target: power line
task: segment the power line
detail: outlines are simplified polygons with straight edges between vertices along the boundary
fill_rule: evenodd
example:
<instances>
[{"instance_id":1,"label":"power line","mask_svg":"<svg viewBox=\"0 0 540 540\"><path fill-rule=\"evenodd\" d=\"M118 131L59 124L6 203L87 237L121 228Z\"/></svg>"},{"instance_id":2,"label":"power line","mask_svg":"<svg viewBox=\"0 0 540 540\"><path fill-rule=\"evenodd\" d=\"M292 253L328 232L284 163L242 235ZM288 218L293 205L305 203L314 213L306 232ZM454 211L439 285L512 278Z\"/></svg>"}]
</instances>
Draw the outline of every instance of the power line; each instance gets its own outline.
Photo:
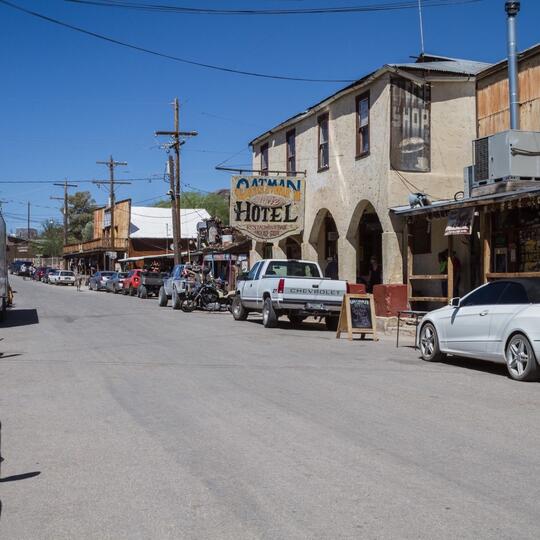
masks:
<instances>
[{"instance_id":1,"label":"power line","mask_svg":"<svg viewBox=\"0 0 540 540\"><path fill-rule=\"evenodd\" d=\"M233 74L269 79L302 82L333 83L352 83L355 79L325 79L296 77L261 73L241 70L210 64L194 61L138 46L79 27L25 8L6 0L0 0L0 3L26 14L98 39L127 48L159 57L164 58L178 62L195 66ZM467 1L478 1L476 0L464 0Z\"/></svg>"},{"instance_id":2,"label":"power line","mask_svg":"<svg viewBox=\"0 0 540 540\"><path fill-rule=\"evenodd\" d=\"M275 9L217 9L201 7L185 7L163 4L152 4L122 0L65 0L66 2L93 6L124 9L149 12L174 13L188 15L214 15L237 16L272 16L338 14L355 13L362 13L416 9L418 5L418 0L414 0L394 2L384 2L372 3L360 6L325 7L315 8ZM424 0L424 7L437 7L476 3L484 0Z\"/></svg>"},{"instance_id":3,"label":"power line","mask_svg":"<svg viewBox=\"0 0 540 540\"><path fill-rule=\"evenodd\" d=\"M58 180L0 180L0 184L54 184L58 182ZM160 176L156 176L141 178L128 178L123 180L129 182L146 182L150 183L153 181L162 180L161 175ZM94 183L104 184L109 182L109 180L97 180L94 179L90 180L75 180L73 181L79 183L96 184ZM0 0L1 4L2 0Z\"/></svg>"}]
</instances>

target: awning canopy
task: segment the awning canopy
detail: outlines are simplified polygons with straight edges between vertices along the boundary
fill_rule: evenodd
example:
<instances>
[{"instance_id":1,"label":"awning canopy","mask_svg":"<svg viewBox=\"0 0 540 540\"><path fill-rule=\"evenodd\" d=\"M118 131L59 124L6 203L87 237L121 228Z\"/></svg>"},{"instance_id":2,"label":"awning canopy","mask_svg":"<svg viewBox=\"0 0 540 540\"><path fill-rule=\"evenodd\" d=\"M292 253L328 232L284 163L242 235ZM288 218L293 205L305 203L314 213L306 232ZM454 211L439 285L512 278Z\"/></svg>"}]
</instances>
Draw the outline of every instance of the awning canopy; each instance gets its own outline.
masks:
<instances>
[{"instance_id":1,"label":"awning canopy","mask_svg":"<svg viewBox=\"0 0 540 540\"><path fill-rule=\"evenodd\" d=\"M174 253L169 253L171 254L152 255L142 256L130 257L126 258L118 259L118 262L133 262L143 260L149 260L170 258L174 258Z\"/></svg>"},{"instance_id":2,"label":"awning canopy","mask_svg":"<svg viewBox=\"0 0 540 540\"><path fill-rule=\"evenodd\" d=\"M438 201L426 206L419 206L412 208L409 205L391 208L390 210L393 214L398 215L407 216L437 214L444 215L452 210L461 208L487 206L493 204L522 199L533 199L540 198L540 186L519 190L479 196L456 200L448 200Z\"/></svg>"}]
</instances>

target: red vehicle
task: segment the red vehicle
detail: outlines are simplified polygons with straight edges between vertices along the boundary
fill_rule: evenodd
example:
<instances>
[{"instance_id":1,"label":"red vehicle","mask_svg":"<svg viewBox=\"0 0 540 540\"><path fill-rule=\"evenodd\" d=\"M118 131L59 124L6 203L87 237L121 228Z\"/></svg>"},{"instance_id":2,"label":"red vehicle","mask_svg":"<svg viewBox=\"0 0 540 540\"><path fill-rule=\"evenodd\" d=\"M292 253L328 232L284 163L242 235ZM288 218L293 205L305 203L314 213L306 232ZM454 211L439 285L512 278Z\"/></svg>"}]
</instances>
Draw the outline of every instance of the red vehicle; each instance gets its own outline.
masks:
<instances>
[{"instance_id":1,"label":"red vehicle","mask_svg":"<svg viewBox=\"0 0 540 540\"><path fill-rule=\"evenodd\" d=\"M43 267L43 266L37 268L34 274L33 279L38 281L42 281L47 271L51 269L50 267Z\"/></svg>"},{"instance_id":2,"label":"red vehicle","mask_svg":"<svg viewBox=\"0 0 540 540\"><path fill-rule=\"evenodd\" d=\"M123 294L133 296L137 293L137 290L140 285L141 281L141 275L144 271L140 269L136 269L128 272L127 277L123 281Z\"/></svg>"}]
</instances>

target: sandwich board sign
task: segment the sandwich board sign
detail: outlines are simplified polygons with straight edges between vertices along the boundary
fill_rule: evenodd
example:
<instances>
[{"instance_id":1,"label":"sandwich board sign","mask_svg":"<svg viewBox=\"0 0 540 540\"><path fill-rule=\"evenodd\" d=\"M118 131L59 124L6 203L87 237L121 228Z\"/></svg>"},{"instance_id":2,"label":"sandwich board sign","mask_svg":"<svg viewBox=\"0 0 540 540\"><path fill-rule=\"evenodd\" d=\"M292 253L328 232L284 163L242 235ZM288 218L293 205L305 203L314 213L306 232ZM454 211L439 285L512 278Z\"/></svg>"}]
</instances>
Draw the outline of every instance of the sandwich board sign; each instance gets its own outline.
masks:
<instances>
[{"instance_id":1,"label":"sandwich board sign","mask_svg":"<svg viewBox=\"0 0 540 540\"><path fill-rule=\"evenodd\" d=\"M352 340L354 334L360 334L362 340L367 335L372 335L374 341L378 341L376 326L376 320L374 306L373 295L369 294L345 294L343 300L337 329L336 338L340 338L342 333L348 333L348 340Z\"/></svg>"}]
</instances>

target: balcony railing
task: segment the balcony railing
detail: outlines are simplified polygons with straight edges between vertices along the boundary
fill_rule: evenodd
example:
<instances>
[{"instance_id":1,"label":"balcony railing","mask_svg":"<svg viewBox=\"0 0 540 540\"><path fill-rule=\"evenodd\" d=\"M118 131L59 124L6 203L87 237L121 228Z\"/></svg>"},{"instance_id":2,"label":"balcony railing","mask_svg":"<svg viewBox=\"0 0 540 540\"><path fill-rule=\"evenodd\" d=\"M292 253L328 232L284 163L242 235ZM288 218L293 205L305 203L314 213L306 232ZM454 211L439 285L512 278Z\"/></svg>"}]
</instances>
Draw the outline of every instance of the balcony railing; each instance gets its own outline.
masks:
<instances>
[{"instance_id":1,"label":"balcony railing","mask_svg":"<svg viewBox=\"0 0 540 540\"><path fill-rule=\"evenodd\" d=\"M81 253L86 253L94 251L128 251L128 239L120 238L115 238L114 245L113 246L110 238L100 238L84 242L65 245L63 249L63 254L66 255Z\"/></svg>"}]
</instances>

